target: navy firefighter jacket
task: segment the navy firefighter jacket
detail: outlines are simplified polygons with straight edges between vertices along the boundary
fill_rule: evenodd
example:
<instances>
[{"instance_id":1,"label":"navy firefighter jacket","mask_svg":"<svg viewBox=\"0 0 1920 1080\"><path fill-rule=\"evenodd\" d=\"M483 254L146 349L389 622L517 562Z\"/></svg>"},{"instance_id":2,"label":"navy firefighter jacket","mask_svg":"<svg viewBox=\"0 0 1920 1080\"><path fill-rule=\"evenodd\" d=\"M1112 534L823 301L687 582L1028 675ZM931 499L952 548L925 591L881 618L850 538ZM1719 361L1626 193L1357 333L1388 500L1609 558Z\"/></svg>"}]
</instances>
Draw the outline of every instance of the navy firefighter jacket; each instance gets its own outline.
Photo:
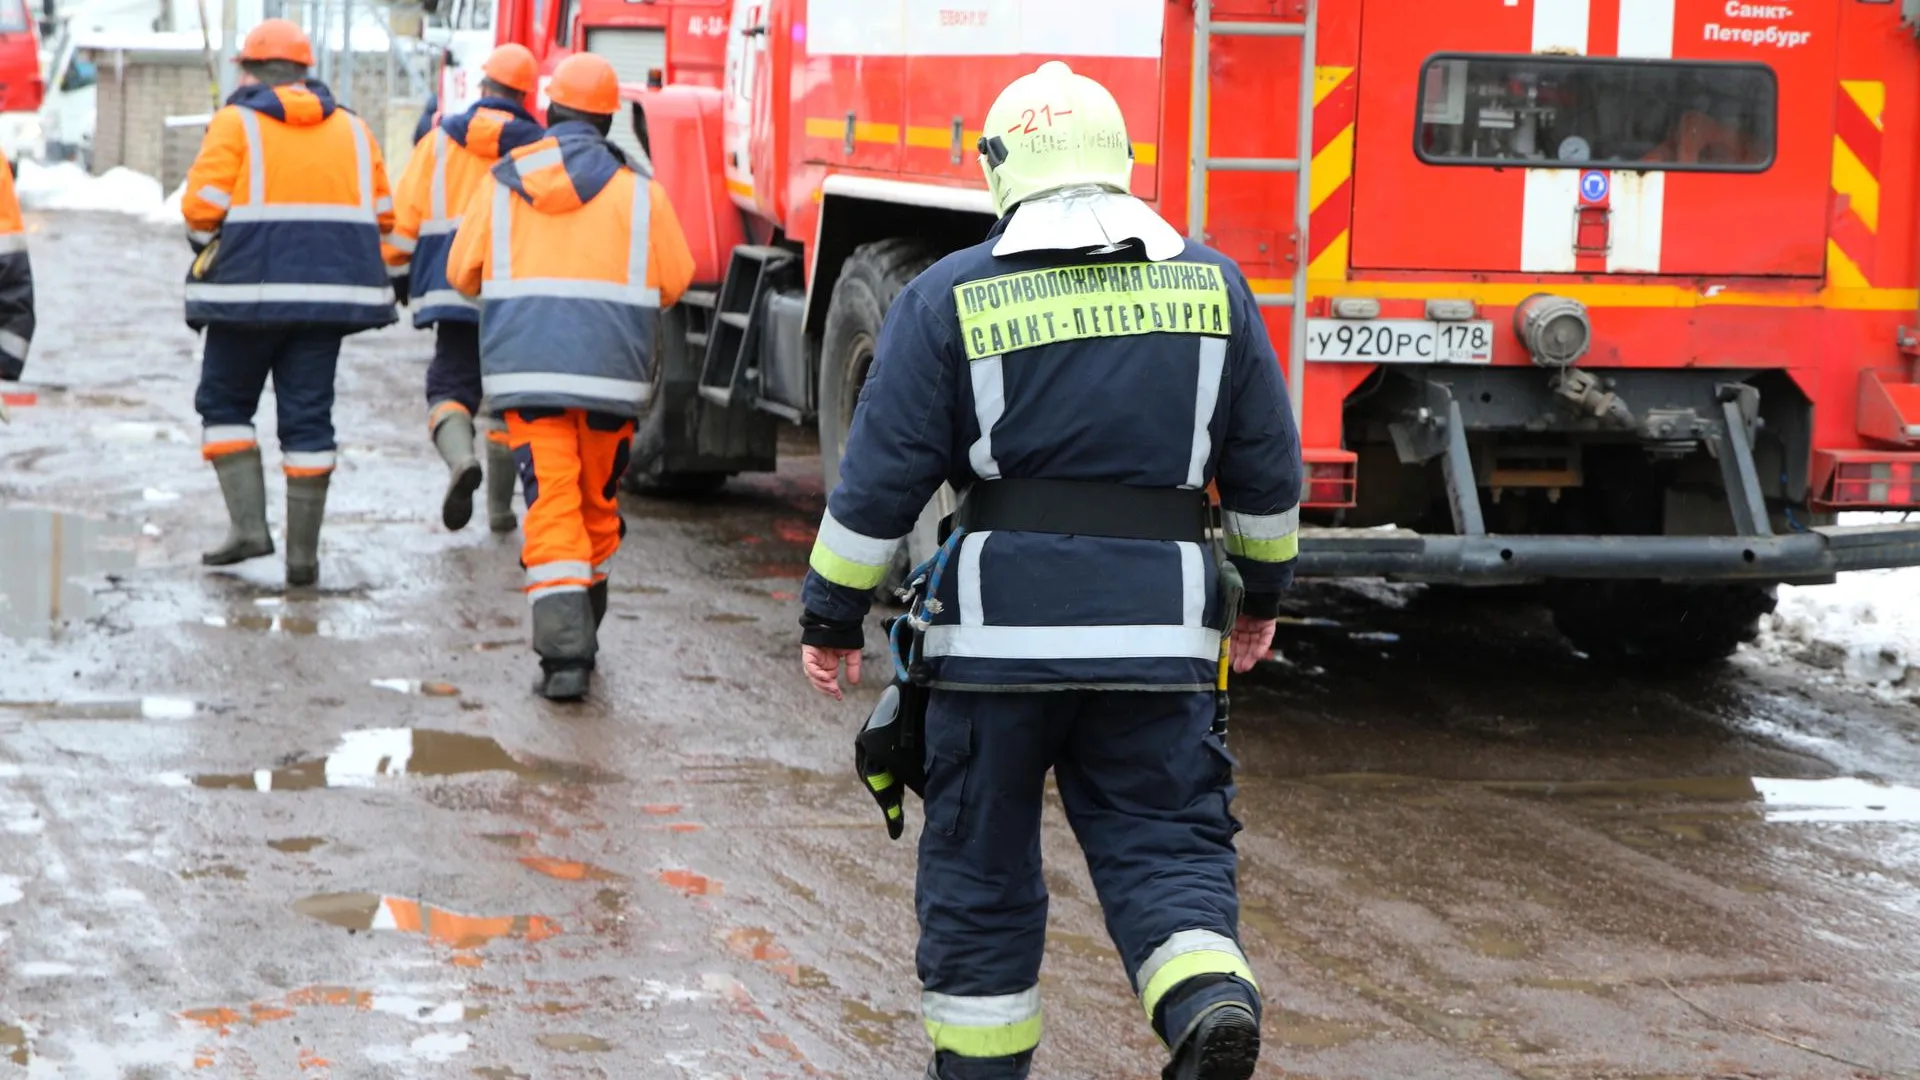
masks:
<instances>
[{"instance_id":1,"label":"navy firefighter jacket","mask_svg":"<svg viewBox=\"0 0 1920 1080\"><path fill-rule=\"evenodd\" d=\"M905 288L891 306L853 422L838 487L831 493L801 598L811 618L857 624L896 551L943 480L961 492L976 481L1008 478L1087 481L1197 490L1218 482L1227 551L1253 595L1277 595L1290 584L1298 546L1299 438L1276 356L1245 277L1228 257L1196 241L1168 262L1147 262L1138 244L1107 253L1041 251L995 257L998 226L986 242L945 257ZM936 687L985 689L1091 687L1188 690L1214 686L1224 619L1213 558L1201 543L983 530L964 535L944 574L925 650Z\"/></svg>"}]
</instances>

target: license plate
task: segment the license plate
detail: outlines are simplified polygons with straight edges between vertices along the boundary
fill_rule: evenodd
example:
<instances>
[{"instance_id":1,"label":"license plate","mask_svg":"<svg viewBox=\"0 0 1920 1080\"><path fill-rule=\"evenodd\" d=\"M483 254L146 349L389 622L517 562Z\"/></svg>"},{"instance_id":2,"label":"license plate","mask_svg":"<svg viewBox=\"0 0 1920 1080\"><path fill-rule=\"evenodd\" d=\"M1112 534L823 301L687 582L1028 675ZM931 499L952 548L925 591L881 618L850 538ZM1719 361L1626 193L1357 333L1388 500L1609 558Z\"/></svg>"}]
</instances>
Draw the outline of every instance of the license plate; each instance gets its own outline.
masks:
<instances>
[{"instance_id":1,"label":"license plate","mask_svg":"<svg viewBox=\"0 0 1920 1080\"><path fill-rule=\"evenodd\" d=\"M1489 320L1442 322L1413 319L1309 319L1307 326L1307 360L1329 362L1485 364L1492 360L1493 326Z\"/></svg>"}]
</instances>

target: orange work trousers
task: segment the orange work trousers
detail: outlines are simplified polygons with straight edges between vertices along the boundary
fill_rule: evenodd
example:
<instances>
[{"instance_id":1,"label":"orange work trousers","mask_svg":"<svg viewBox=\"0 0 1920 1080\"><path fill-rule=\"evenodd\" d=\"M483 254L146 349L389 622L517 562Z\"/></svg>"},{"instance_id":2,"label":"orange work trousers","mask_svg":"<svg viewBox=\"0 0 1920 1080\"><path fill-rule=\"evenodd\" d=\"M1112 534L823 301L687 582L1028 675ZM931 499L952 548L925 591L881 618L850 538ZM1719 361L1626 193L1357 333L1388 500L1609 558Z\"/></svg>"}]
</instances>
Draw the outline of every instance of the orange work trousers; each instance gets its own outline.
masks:
<instances>
[{"instance_id":1,"label":"orange work trousers","mask_svg":"<svg viewBox=\"0 0 1920 1080\"><path fill-rule=\"evenodd\" d=\"M526 408L506 411L507 433L527 504L522 555L529 600L565 591L583 591L605 579L625 530L617 505L618 486L629 460L635 422L630 418L572 408Z\"/></svg>"}]
</instances>

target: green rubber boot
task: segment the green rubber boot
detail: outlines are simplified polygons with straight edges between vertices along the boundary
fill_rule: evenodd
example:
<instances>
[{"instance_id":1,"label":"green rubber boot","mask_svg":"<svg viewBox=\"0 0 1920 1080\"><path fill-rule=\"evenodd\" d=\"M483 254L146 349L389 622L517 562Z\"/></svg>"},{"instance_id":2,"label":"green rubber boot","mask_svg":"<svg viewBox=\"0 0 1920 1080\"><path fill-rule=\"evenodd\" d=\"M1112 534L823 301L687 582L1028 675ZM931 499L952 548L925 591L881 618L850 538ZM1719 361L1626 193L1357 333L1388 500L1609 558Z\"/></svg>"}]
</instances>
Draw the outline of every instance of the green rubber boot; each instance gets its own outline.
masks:
<instances>
[{"instance_id":1,"label":"green rubber boot","mask_svg":"<svg viewBox=\"0 0 1920 1080\"><path fill-rule=\"evenodd\" d=\"M496 534L506 534L514 531L518 523L513 507L513 499L518 470L510 446L488 439L487 445L486 483L490 530Z\"/></svg>"},{"instance_id":2,"label":"green rubber boot","mask_svg":"<svg viewBox=\"0 0 1920 1080\"><path fill-rule=\"evenodd\" d=\"M218 547L202 554L202 563L209 566L227 566L247 559L274 554L275 548L266 521L266 498L261 451L256 448L222 455L211 459L222 490L229 517L229 531L225 541Z\"/></svg>"},{"instance_id":3,"label":"green rubber boot","mask_svg":"<svg viewBox=\"0 0 1920 1080\"><path fill-rule=\"evenodd\" d=\"M315 476L292 476L287 481L287 520L286 581L289 586L304 587L316 584L319 576L318 543L324 515L331 474L326 473Z\"/></svg>"},{"instance_id":4,"label":"green rubber boot","mask_svg":"<svg viewBox=\"0 0 1920 1080\"><path fill-rule=\"evenodd\" d=\"M473 512L473 495L482 482L482 470L474 452L475 428L471 415L450 408L433 429L433 442L450 470L449 484L443 499L442 514L443 525L450 531L459 531L471 520Z\"/></svg>"},{"instance_id":5,"label":"green rubber boot","mask_svg":"<svg viewBox=\"0 0 1920 1080\"><path fill-rule=\"evenodd\" d=\"M532 604L532 644L540 659L542 674L534 689L537 693L550 700L571 701L585 697L589 689L597 648L596 628L590 599L585 590L553 593L541 597Z\"/></svg>"}]
</instances>

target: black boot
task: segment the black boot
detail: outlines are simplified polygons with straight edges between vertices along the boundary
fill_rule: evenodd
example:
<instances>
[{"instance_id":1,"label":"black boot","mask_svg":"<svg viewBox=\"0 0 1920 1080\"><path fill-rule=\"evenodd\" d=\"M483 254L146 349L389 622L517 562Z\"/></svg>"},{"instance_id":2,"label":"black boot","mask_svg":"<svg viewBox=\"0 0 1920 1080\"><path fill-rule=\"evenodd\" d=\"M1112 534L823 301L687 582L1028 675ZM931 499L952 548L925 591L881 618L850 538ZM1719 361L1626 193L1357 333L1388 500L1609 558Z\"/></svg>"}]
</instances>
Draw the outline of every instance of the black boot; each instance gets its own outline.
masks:
<instances>
[{"instance_id":1,"label":"black boot","mask_svg":"<svg viewBox=\"0 0 1920 1080\"><path fill-rule=\"evenodd\" d=\"M203 565L226 566L248 559L273 554L275 549L266 521L266 500L261 451L256 447L243 451L221 455L212 459L229 515L229 532L221 546L203 553Z\"/></svg>"},{"instance_id":2,"label":"black boot","mask_svg":"<svg viewBox=\"0 0 1920 1080\"><path fill-rule=\"evenodd\" d=\"M542 675L535 685L536 693L551 700L572 701L585 697L589 689L597 644L591 602L586 591L568 591L543 595L532 604L533 646L540 659Z\"/></svg>"},{"instance_id":3,"label":"black boot","mask_svg":"<svg viewBox=\"0 0 1920 1080\"><path fill-rule=\"evenodd\" d=\"M287 498L286 581L289 586L302 587L316 584L318 577L318 541L323 521L331 473L309 476L290 476L287 481Z\"/></svg>"},{"instance_id":4,"label":"black boot","mask_svg":"<svg viewBox=\"0 0 1920 1080\"><path fill-rule=\"evenodd\" d=\"M1253 1075L1260 1051L1260 1023L1250 1008L1238 1002L1226 1001L1215 1005L1200 1017L1178 1047L1171 1062L1163 1069L1163 1080L1248 1080Z\"/></svg>"},{"instance_id":5,"label":"black boot","mask_svg":"<svg viewBox=\"0 0 1920 1080\"><path fill-rule=\"evenodd\" d=\"M451 531L459 531L471 520L473 509L473 494L482 483L482 470L474 452L475 430L471 416L456 409L448 408L433 430L433 442L450 470L448 487L443 497L442 516L444 526Z\"/></svg>"}]
</instances>

